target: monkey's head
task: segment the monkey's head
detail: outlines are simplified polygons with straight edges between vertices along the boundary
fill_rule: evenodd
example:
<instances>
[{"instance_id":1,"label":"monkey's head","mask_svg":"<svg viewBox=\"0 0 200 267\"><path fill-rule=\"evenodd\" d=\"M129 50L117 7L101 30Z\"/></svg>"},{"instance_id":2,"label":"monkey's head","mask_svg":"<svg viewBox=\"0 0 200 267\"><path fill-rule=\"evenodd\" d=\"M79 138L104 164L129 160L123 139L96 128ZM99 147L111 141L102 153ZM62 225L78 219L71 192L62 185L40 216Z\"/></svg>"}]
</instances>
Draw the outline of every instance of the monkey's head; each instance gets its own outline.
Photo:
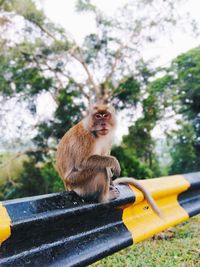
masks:
<instances>
[{"instance_id":1,"label":"monkey's head","mask_svg":"<svg viewBox=\"0 0 200 267\"><path fill-rule=\"evenodd\" d=\"M110 131L114 130L115 126L116 126L115 109L110 105L100 104L96 104L91 107L90 108L88 112L88 127L89 131L95 134L95 136L103 136L107 135Z\"/></svg>"}]
</instances>

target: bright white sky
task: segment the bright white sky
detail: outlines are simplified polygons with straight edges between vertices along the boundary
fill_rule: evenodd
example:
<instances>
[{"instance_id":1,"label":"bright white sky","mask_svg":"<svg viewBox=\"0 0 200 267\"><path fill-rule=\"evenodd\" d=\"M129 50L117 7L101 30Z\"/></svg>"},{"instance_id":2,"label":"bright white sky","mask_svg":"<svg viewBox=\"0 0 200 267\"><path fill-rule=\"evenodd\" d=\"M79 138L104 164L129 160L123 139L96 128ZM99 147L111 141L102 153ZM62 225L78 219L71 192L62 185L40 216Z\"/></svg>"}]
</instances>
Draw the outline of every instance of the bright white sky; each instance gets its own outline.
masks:
<instances>
[{"instance_id":1,"label":"bright white sky","mask_svg":"<svg viewBox=\"0 0 200 267\"><path fill-rule=\"evenodd\" d=\"M79 43L81 43L84 37L91 32L95 32L95 24L92 15L87 13L75 13L75 6L76 0L39 0L47 16L56 23L61 24L65 28L67 32L71 34L75 40ZM144 55L146 58L150 58L154 57L159 58L156 65L164 65L174 58L179 54L188 50L200 44L200 35L195 37L188 32L184 32L179 29L174 29L174 32L170 39L168 36L163 36L162 39L148 47L148 51L145 51ZM118 8L123 6L129 0L95 0L91 2L96 4L100 9L104 11L106 15L113 16ZM200 9L200 0L186 0L184 5L181 5L179 11L183 15L189 13L192 18L196 20L200 27L200 17L199 13Z\"/></svg>"}]
</instances>

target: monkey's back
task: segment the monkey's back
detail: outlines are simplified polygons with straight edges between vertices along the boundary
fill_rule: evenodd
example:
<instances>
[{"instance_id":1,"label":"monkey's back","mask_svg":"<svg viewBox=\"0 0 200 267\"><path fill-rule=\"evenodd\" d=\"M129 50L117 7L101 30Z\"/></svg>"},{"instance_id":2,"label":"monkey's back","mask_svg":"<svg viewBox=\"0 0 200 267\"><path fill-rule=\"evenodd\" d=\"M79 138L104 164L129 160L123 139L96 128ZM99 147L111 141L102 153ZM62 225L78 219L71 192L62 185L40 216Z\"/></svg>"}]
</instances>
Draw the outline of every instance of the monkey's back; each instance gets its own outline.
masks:
<instances>
[{"instance_id":1,"label":"monkey's back","mask_svg":"<svg viewBox=\"0 0 200 267\"><path fill-rule=\"evenodd\" d=\"M67 173L71 172L73 168L79 168L81 164L88 155L88 154L92 153L93 148L92 144L94 143L94 138L92 134L84 128L83 123L82 121L81 121L67 131L60 141L58 145L56 159L56 165L59 173L63 180L66 177Z\"/></svg>"}]
</instances>

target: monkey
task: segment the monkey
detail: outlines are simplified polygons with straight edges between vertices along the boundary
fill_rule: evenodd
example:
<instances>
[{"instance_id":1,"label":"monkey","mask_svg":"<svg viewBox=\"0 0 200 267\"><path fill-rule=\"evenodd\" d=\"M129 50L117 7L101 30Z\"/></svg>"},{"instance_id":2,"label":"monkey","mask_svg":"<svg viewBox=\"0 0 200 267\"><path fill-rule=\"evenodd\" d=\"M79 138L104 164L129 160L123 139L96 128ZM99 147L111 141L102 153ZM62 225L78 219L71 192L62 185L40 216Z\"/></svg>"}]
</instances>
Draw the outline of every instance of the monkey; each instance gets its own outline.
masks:
<instances>
[{"instance_id":1,"label":"monkey","mask_svg":"<svg viewBox=\"0 0 200 267\"><path fill-rule=\"evenodd\" d=\"M161 217L161 213L155 202L150 194L143 185L133 178L123 177L112 181L112 170L115 176L119 176L121 171L120 165L118 161L115 157L110 155L112 145L116 126L116 119L115 110L111 105L103 104L97 104L89 108L88 115L65 133L58 145L56 163L58 172L62 179L66 190L72 190L84 199L87 199L103 203L116 198L119 196L119 192L115 186L115 185L123 183L132 185L139 189L144 195L146 199L154 211Z\"/></svg>"},{"instance_id":2,"label":"monkey","mask_svg":"<svg viewBox=\"0 0 200 267\"><path fill-rule=\"evenodd\" d=\"M58 144L56 160L57 169L64 183L65 188L73 191L83 198L100 202L107 202L112 199L114 199L119 195L119 191L112 185L112 171L117 176L119 176L121 171L119 162L115 157L110 155L111 148L114 137L114 134L116 126L116 121L115 110L111 105L103 104L97 104L90 107L86 117L70 129L66 133Z\"/></svg>"}]
</instances>

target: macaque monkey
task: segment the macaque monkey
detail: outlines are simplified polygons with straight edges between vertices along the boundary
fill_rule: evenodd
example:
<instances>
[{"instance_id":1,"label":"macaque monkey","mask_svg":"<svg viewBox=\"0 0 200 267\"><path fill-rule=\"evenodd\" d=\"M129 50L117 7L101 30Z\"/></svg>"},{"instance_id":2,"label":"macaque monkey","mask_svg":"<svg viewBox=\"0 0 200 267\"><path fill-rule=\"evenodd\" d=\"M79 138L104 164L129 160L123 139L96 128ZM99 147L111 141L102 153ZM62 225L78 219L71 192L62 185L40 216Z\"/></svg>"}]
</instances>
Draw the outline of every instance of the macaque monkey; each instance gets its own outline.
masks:
<instances>
[{"instance_id":1,"label":"macaque monkey","mask_svg":"<svg viewBox=\"0 0 200 267\"><path fill-rule=\"evenodd\" d=\"M63 137L58 145L57 154L57 169L64 183L65 188L76 192L80 196L84 198L99 202L106 202L119 196L119 192L113 184L128 183L141 190L154 211L160 216L160 211L150 194L138 181L133 178L119 178L112 182L112 172L117 176L119 176L121 171L119 162L116 158L110 155L116 124L115 110L112 106L101 104L96 104L90 108L86 117L81 121L70 129Z\"/></svg>"},{"instance_id":2,"label":"macaque monkey","mask_svg":"<svg viewBox=\"0 0 200 267\"><path fill-rule=\"evenodd\" d=\"M119 194L118 190L110 184L112 180L112 171L117 176L119 176L121 171L119 161L114 157L109 155L114 137L116 125L115 111L113 107L108 105L98 104L100 105L95 105L89 109L87 116L81 121L70 129L63 137L58 145L57 154L57 168L66 188L75 191L80 196L86 199L89 199L100 202L106 202L117 197Z\"/></svg>"}]
</instances>

